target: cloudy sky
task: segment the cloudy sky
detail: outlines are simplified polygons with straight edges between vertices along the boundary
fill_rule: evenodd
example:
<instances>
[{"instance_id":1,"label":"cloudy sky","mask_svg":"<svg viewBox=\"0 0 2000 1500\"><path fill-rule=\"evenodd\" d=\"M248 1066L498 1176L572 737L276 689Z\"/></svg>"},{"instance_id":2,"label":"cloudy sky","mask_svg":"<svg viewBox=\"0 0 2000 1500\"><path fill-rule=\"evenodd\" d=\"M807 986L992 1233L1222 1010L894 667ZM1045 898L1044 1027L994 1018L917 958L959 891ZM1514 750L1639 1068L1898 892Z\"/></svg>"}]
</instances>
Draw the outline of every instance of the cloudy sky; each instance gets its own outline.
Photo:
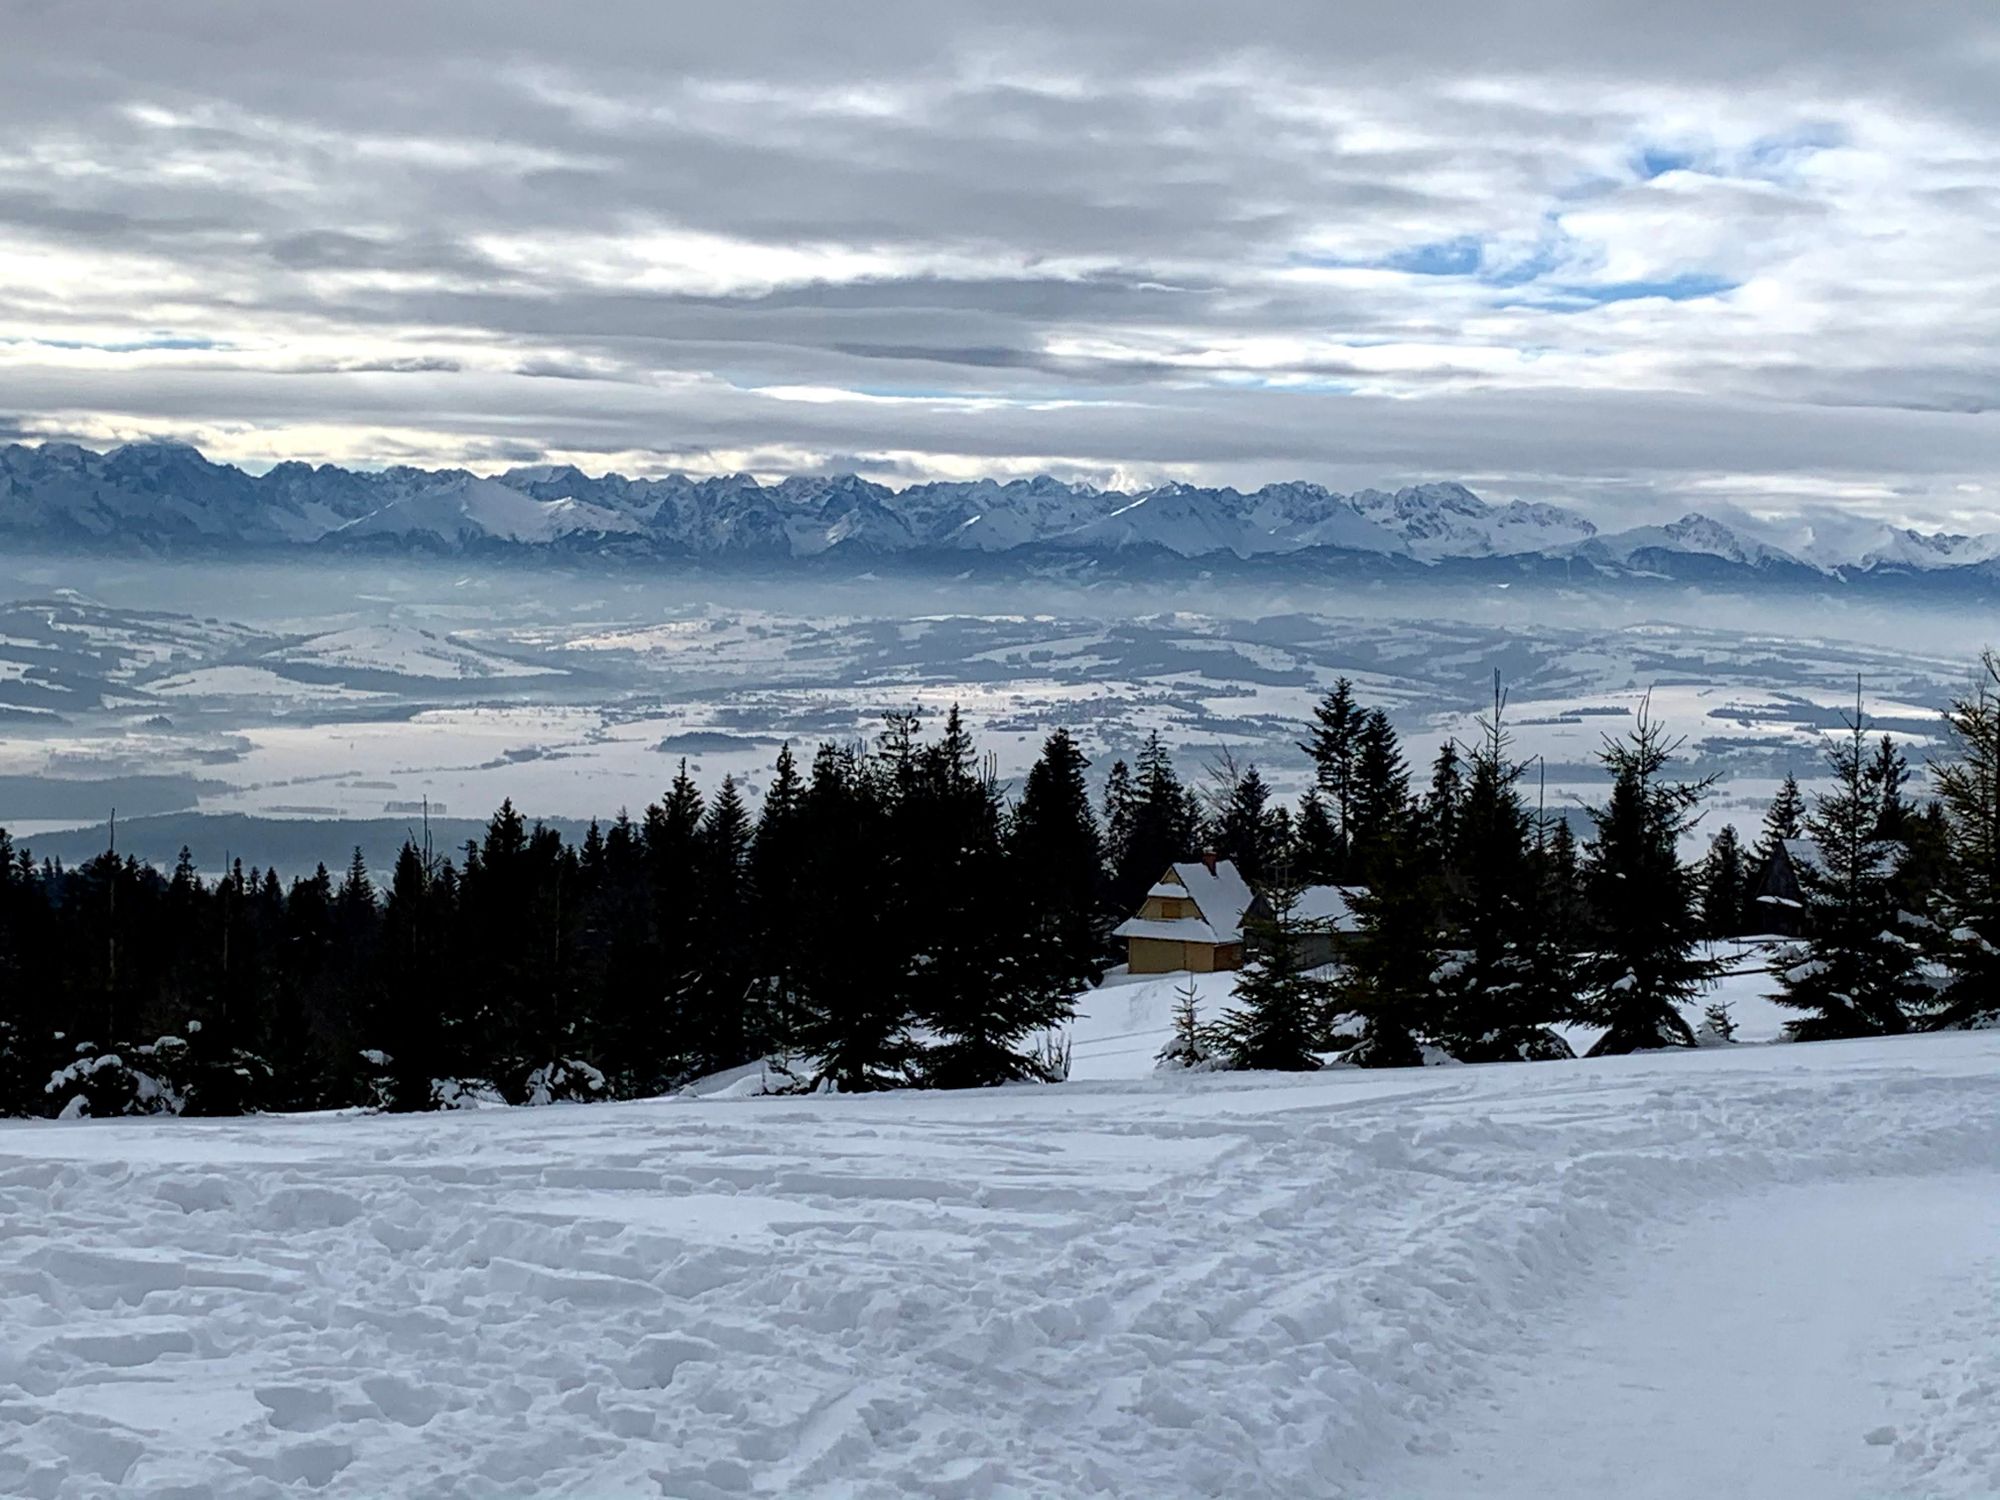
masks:
<instances>
[{"instance_id":1,"label":"cloudy sky","mask_svg":"<svg viewBox=\"0 0 2000 1500\"><path fill-rule=\"evenodd\" d=\"M2000 11L1987 0L1910 5L1794 0L1619 7L1587 2L1225 5L1092 0L692 6L359 0L329 4L0 0L0 432L101 442L170 434L252 467L283 458L502 465L546 456L629 471L852 468L883 478L1049 470L1100 481L1317 479L1340 486L1458 476L1494 493L1571 498L1598 510L1819 506L1992 529L2000 517Z\"/></svg>"}]
</instances>

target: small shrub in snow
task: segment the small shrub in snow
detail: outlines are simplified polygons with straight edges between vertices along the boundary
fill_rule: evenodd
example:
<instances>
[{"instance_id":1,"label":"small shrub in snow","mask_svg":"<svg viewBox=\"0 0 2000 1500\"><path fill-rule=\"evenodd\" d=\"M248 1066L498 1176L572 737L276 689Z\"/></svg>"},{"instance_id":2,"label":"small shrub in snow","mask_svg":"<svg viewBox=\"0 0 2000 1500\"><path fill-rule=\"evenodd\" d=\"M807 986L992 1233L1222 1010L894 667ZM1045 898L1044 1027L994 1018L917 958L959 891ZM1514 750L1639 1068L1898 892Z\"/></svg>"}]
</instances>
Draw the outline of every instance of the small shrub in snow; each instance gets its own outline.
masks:
<instances>
[{"instance_id":1,"label":"small shrub in snow","mask_svg":"<svg viewBox=\"0 0 2000 1500\"><path fill-rule=\"evenodd\" d=\"M475 1078L432 1079L432 1095L435 1109L454 1110L498 1106L504 1106L507 1102L501 1091L491 1081Z\"/></svg>"},{"instance_id":2,"label":"small shrub in snow","mask_svg":"<svg viewBox=\"0 0 2000 1500\"><path fill-rule=\"evenodd\" d=\"M1186 982L1175 990L1174 1032L1156 1056L1156 1070L1165 1071L1205 1069L1212 1066L1207 1039L1199 1018L1197 987L1191 975Z\"/></svg>"},{"instance_id":3,"label":"small shrub in snow","mask_svg":"<svg viewBox=\"0 0 2000 1500\"><path fill-rule=\"evenodd\" d=\"M533 1069L526 1079L522 1103L529 1106L595 1102L608 1098L610 1092L604 1073L587 1062L575 1059L558 1059Z\"/></svg>"},{"instance_id":4,"label":"small shrub in snow","mask_svg":"<svg viewBox=\"0 0 2000 1500\"><path fill-rule=\"evenodd\" d=\"M77 1059L52 1074L44 1088L45 1097L61 1119L180 1113L183 1102L181 1095L156 1073L128 1063L119 1052L99 1053L91 1043L79 1044ZM161 1048L171 1042L184 1054L186 1044L171 1037L151 1046L135 1049L135 1054L151 1054L147 1061L172 1062L171 1047L163 1058Z\"/></svg>"},{"instance_id":5,"label":"small shrub in snow","mask_svg":"<svg viewBox=\"0 0 2000 1500\"><path fill-rule=\"evenodd\" d=\"M1039 1077L1046 1082L1064 1082L1069 1078L1072 1064L1072 1043L1068 1034L1051 1031L1045 1035L1034 1055L1034 1068Z\"/></svg>"},{"instance_id":6,"label":"small shrub in snow","mask_svg":"<svg viewBox=\"0 0 2000 1500\"><path fill-rule=\"evenodd\" d=\"M1728 1045L1735 1041L1736 1025L1726 1003L1716 1000L1705 1007L1703 1023L1697 1032L1697 1045L1705 1047Z\"/></svg>"}]
</instances>

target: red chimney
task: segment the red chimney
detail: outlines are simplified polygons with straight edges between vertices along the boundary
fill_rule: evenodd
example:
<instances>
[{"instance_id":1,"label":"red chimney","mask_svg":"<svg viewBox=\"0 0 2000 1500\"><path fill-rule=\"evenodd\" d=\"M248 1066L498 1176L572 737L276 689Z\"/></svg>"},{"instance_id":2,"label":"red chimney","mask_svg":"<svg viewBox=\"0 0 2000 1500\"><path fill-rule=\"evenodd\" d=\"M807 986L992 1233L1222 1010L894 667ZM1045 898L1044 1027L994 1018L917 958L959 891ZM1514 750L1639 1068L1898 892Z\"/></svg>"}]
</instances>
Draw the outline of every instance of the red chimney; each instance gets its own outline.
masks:
<instances>
[{"instance_id":1,"label":"red chimney","mask_svg":"<svg viewBox=\"0 0 2000 1500\"><path fill-rule=\"evenodd\" d=\"M1201 861L1210 875L1216 874L1217 864L1217 852L1212 848L1202 850Z\"/></svg>"}]
</instances>

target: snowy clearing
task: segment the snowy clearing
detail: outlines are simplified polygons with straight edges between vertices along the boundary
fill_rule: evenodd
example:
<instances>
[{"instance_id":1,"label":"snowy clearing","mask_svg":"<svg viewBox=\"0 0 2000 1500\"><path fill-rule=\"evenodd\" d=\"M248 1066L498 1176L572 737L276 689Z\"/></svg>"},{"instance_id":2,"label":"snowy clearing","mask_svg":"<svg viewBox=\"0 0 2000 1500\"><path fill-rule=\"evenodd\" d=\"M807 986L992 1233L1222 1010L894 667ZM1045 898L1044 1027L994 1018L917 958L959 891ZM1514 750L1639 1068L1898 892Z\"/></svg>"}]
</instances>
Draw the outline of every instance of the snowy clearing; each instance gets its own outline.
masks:
<instances>
[{"instance_id":1,"label":"snowy clearing","mask_svg":"<svg viewBox=\"0 0 2000 1500\"><path fill-rule=\"evenodd\" d=\"M16 1123L0 1129L0 1493L27 1495L667 1495L948 1496L1991 1495L2000 1478L2000 1033L1976 1033L1559 1063L1295 1077L1214 1075L963 1094L693 1101L408 1117Z\"/></svg>"}]
</instances>

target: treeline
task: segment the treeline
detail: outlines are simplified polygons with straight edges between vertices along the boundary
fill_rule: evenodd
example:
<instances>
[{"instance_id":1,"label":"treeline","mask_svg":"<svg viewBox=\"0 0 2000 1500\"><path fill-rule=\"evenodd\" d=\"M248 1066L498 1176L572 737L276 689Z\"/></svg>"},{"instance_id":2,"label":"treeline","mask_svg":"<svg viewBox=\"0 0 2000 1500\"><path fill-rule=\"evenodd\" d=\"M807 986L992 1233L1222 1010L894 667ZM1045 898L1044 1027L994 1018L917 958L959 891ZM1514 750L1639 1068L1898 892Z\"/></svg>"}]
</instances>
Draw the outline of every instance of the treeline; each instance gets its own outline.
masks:
<instances>
[{"instance_id":1,"label":"treeline","mask_svg":"<svg viewBox=\"0 0 2000 1500\"><path fill-rule=\"evenodd\" d=\"M168 873L107 853L72 869L37 861L0 831L0 1112L233 1112L364 1105L423 1110L481 1094L521 1102L647 1095L762 1057L802 1088L961 1087L1061 1076L1066 1063L1049 1036L1118 954L1108 936L1168 865L1208 849L1235 862L1263 894L1248 963L1227 1013L1204 1019L1186 1006L1175 1058L1239 1066L1307 1067L1332 1050L1367 1066L1567 1056L1560 1023L1602 1028L1601 1053L1694 1043L1685 1013L1714 975L1701 941L1790 923L1800 940L1780 958L1778 978L1804 1037L1859 1035L1990 1018L2000 969L2000 667L1989 657L1986 683L1947 715L1957 748L1920 799L1893 744L1871 741L1860 715L1830 758L1831 788L1810 807L1789 782L1753 849L1724 828L1699 863L1681 857L1708 785L1672 774L1677 744L1645 715L1601 752L1610 784L1582 839L1528 792L1497 698L1476 745L1447 744L1418 785L1388 717L1337 683L1302 739L1314 785L1295 805L1275 799L1257 770L1222 760L1197 785L1183 780L1156 734L1132 762L1111 765L1095 807L1077 743L1057 729L1011 799L953 711L932 739L913 715L892 715L871 745L823 744L803 770L786 747L754 816L732 779L705 795L683 767L660 802L569 842L503 804L479 839L444 857L413 836L385 876L361 864L292 881L239 866L210 883L184 858ZM1321 882L1351 887L1360 925L1332 973L1302 965L1298 891ZM1782 839L1810 839L1799 906L1779 913L1754 898L1757 870Z\"/></svg>"}]
</instances>

